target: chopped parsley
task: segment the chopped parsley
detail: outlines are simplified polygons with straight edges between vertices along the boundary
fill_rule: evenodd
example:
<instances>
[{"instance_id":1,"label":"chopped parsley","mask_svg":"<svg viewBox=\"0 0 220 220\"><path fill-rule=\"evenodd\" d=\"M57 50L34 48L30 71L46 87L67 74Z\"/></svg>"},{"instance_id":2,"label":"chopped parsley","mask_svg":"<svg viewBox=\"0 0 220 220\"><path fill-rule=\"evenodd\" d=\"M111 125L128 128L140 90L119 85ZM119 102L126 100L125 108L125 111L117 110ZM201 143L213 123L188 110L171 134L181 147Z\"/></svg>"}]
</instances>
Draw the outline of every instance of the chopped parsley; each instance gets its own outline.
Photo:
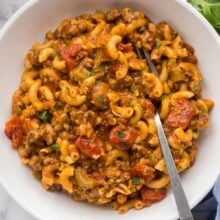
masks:
<instances>
[{"instance_id":1,"label":"chopped parsley","mask_svg":"<svg viewBox=\"0 0 220 220\"><path fill-rule=\"evenodd\" d=\"M44 122L45 123L49 122L51 119L51 114L49 110L44 110L46 111L41 111L43 112L39 113L38 118Z\"/></svg>"},{"instance_id":2,"label":"chopped parsley","mask_svg":"<svg viewBox=\"0 0 220 220\"><path fill-rule=\"evenodd\" d=\"M117 136L121 138L125 137L125 133L123 131L119 130L117 133Z\"/></svg>"},{"instance_id":3,"label":"chopped parsley","mask_svg":"<svg viewBox=\"0 0 220 220\"><path fill-rule=\"evenodd\" d=\"M141 179L136 177L132 178L132 184L135 185L139 185L141 183Z\"/></svg>"},{"instance_id":4,"label":"chopped parsley","mask_svg":"<svg viewBox=\"0 0 220 220\"><path fill-rule=\"evenodd\" d=\"M160 40L156 40L155 45L156 43L156 48L160 48L161 44L161 41Z\"/></svg>"},{"instance_id":5,"label":"chopped parsley","mask_svg":"<svg viewBox=\"0 0 220 220\"><path fill-rule=\"evenodd\" d=\"M51 149L55 152L59 152L59 146L56 144L54 143L50 145Z\"/></svg>"},{"instance_id":6,"label":"chopped parsley","mask_svg":"<svg viewBox=\"0 0 220 220\"><path fill-rule=\"evenodd\" d=\"M56 54L59 58L61 55L61 51L57 51Z\"/></svg>"},{"instance_id":7,"label":"chopped parsley","mask_svg":"<svg viewBox=\"0 0 220 220\"><path fill-rule=\"evenodd\" d=\"M59 104L60 103L56 102L53 107L53 108L55 111L59 109Z\"/></svg>"},{"instance_id":8,"label":"chopped parsley","mask_svg":"<svg viewBox=\"0 0 220 220\"><path fill-rule=\"evenodd\" d=\"M197 84L193 86L193 91L197 92L199 89L199 85Z\"/></svg>"},{"instance_id":9,"label":"chopped parsley","mask_svg":"<svg viewBox=\"0 0 220 220\"><path fill-rule=\"evenodd\" d=\"M105 104L104 99L105 98L101 95L97 97L98 101L102 104Z\"/></svg>"}]
</instances>

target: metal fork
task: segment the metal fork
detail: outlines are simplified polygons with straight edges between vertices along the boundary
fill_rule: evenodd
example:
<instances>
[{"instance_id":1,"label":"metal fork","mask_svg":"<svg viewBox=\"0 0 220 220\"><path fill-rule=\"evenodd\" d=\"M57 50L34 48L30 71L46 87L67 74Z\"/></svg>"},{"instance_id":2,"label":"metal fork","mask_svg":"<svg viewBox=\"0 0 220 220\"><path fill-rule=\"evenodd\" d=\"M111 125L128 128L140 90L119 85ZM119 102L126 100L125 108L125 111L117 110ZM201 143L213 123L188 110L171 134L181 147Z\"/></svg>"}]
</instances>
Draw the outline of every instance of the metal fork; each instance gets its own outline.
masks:
<instances>
[{"instance_id":1,"label":"metal fork","mask_svg":"<svg viewBox=\"0 0 220 220\"><path fill-rule=\"evenodd\" d=\"M182 186L179 174L178 174L173 158L166 138L159 114L157 109L156 109L154 117L157 128L157 132L159 137L161 147L166 165L168 172L171 184L171 188L172 188L178 211L180 220L192 220L194 219L191 212L189 205ZM156 69L150 58L150 56L143 48L142 51L144 53L141 53L141 50L136 47L136 51L138 55L138 57L142 59L146 59L149 65L151 73L153 73L158 76L157 70Z\"/></svg>"}]
</instances>

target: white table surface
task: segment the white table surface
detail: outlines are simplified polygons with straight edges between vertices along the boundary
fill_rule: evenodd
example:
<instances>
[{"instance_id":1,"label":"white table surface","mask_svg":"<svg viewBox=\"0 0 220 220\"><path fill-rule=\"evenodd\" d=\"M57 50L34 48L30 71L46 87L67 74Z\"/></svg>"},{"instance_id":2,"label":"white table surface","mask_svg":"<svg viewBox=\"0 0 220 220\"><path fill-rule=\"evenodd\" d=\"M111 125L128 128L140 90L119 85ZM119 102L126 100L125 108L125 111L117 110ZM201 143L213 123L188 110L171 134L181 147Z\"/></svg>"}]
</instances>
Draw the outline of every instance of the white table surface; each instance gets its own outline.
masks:
<instances>
[{"instance_id":1,"label":"white table surface","mask_svg":"<svg viewBox=\"0 0 220 220\"><path fill-rule=\"evenodd\" d=\"M6 192L0 185L0 220L36 220L15 202ZM5 23L21 6L25 4L28 0L0 0L0 29Z\"/></svg>"}]
</instances>

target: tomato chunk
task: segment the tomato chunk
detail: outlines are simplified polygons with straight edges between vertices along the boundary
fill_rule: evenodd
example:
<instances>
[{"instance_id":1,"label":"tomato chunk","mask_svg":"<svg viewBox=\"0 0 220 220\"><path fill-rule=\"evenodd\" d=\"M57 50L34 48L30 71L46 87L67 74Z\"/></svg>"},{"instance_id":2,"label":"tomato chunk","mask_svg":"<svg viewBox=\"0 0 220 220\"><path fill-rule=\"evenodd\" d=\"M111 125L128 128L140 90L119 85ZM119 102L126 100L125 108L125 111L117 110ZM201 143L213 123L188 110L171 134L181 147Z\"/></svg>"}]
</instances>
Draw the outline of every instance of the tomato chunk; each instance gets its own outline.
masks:
<instances>
[{"instance_id":1,"label":"tomato chunk","mask_svg":"<svg viewBox=\"0 0 220 220\"><path fill-rule=\"evenodd\" d=\"M138 132L133 128L129 127L125 130L123 130L118 127L114 127L111 131L109 135L109 140L111 144L117 147L122 150L127 150L133 145L134 145L138 135Z\"/></svg>"},{"instance_id":2,"label":"tomato chunk","mask_svg":"<svg viewBox=\"0 0 220 220\"><path fill-rule=\"evenodd\" d=\"M155 108L152 102L148 99L146 99L144 104L145 104L144 108L146 117L148 118L152 118L154 116Z\"/></svg>"},{"instance_id":3,"label":"tomato chunk","mask_svg":"<svg viewBox=\"0 0 220 220\"><path fill-rule=\"evenodd\" d=\"M131 169L131 173L132 177L139 177L144 178L146 182L147 182L151 181L154 177L155 175L153 169L148 166L144 164L143 164L138 163L134 165Z\"/></svg>"},{"instance_id":4,"label":"tomato chunk","mask_svg":"<svg viewBox=\"0 0 220 220\"><path fill-rule=\"evenodd\" d=\"M172 127L176 128L180 128L179 127L184 129L188 127L192 119L196 114L196 110L192 103L188 100L183 98L176 100L175 106L172 107L170 112L168 115L167 119L165 120L165 124Z\"/></svg>"},{"instance_id":5,"label":"tomato chunk","mask_svg":"<svg viewBox=\"0 0 220 220\"><path fill-rule=\"evenodd\" d=\"M68 50L68 52L70 56L74 57L82 50L82 46L79 44L72 44Z\"/></svg>"},{"instance_id":6,"label":"tomato chunk","mask_svg":"<svg viewBox=\"0 0 220 220\"><path fill-rule=\"evenodd\" d=\"M107 94L109 89L108 84L102 82L98 84L94 87L92 97L92 101L96 107L100 108L101 109L106 109L108 107L107 102L108 104L108 99Z\"/></svg>"},{"instance_id":7,"label":"tomato chunk","mask_svg":"<svg viewBox=\"0 0 220 220\"><path fill-rule=\"evenodd\" d=\"M142 200L144 203L149 205L155 202L157 202L165 198L167 193L167 190L163 188L161 189L152 189L145 187L144 186L141 190L141 194Z\"/></svg>"},{"instance_id":8,"label":"tomato chunk","mask_svg":"<svg viewBox=\"0 0 220 220\"><path fill-rule=\"evenodd\" d=\"M139 164L139 163L135 165L131 168L131 172L132 176L137 177L144 177L148 172L148 167L147 165Z\"/></svg>"},{"instance_id":9,"label":"tomato chunk","mask_svg":"<svg viewBox=\"0 0 220 220\"><path fill-rule=\"evenodd\" d=\"M69 70L72 70L77 64L76 60L71 57L66 51L62 51L61 54L62 58L65 62Z\"/></svg>"},{"instance_id":10,"label":"tomato chunk","mask_svg":"<svg viewBox=\"0 0 220 220\"><path fill-rule=\"evenodd\" d=\"M17 149L18 148L21 141L22 141L23 133L22 125L21 120L18 116L13 116L10 120L6 122L5 127L5 134L6 134L8 138L12 140L12 144L13 148Z\"/></svg>"},{"instance_id":11,"label":"tomato chunk","mask_svg":"<svg viewBox=\"0 0 220 220\"><path fill-rule=\"evenodd\" d=\"M74 44L69 47L69 48L65 50L61 50L61 57L65 62L69 70L73 69L78 63L75 58L76 56L82 49L81 45L77 44Z\"/></svg>"},{"instance_id":12,"label":"tomato chunk","mask_svg":"<svg viewBox=\"0 0 220 220\"><path fill-rule=\"evenodd\" d=\"M78 150L85 156L89 158L96 159L97 159L102 155L103 155L105 145L101 139L97 137L94 138L80 137L76 140L75 144Z\"/></svg>"},{"instance_id":13,"label":"tomato chunk","mask_svg":"<svg viewBox=\"0 0 220 220\"><path fill-rule=\"evenodd\" d=\"M91 177L95 179L98 183L102 184L106 182L105 181L106 175L102 172L103 173L99 172L93 172L91 175Z\"/></svg>"},{"instance_id":14,"label":"tomato chunk","mask_svg":"<svg viewBox=\"0 0 220 220\"><path fill-rule=\"evenodd\" d=\"M25 133L27 133L32 129L31 120L30 118L25 118L23 121L23 133L27 134Z\"/></svg>"},{"instance_id":15,"label":"tomato chunk","mask_svg":"<svg viewBox=\"0 0 220 220\"><path fill-rule=\"evenodd\" d=\"M132 50L132 44L130 43L127 44L119 43L117 49L123 52L128 52Z\"/></svg>"},{"instance_id":16,"label":"tomato chunk","mask_svg":"<svg viewBox=\"0 0 220 220\"><path fill-rule=\"evenodd\" d=\"M119 64L121 63L116 62L112 64L111 64L109 68L110 68L111 71L115 73L116 72L119 70L121 65Z\"/></svg>"}]
</instances>

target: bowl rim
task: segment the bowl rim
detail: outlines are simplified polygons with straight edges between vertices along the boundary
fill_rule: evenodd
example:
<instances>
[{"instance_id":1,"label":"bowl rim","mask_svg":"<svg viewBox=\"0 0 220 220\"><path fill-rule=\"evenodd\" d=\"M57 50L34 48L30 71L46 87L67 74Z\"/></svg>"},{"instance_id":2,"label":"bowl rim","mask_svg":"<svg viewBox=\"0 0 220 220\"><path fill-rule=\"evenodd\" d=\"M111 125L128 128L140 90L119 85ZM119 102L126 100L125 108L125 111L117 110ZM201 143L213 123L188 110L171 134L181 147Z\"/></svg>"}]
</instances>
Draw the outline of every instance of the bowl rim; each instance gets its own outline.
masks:
<instances>
[{"instance_id":1,"label":"bowl rim","mask_svg":"<svg viewBox=\"0 0 220 220\"><path fill-rule=\"evenodd\" d=\"M192 12L196 19L197 19L202 23L212 36L215 40L219 47L220 49L220 38L217 32L201 13L199 12L191 5L185 0L171 0L173 1L180 5L187 10L191 12ZM17 196L13 189L7 186L7 185L2 178L1 180L1 174L0 177L0 184L3 188L16 203L23 209L28 212L31 216L41 220L46 220L45 216L43 216L35 210L30 206L25 203L19 196ZM30 0L27 2L14 13L10 18L3 26L0 30L0 41L4 36L10 28L22 14L28 10L36 4L43 0ZM195 200L190 202L190 205L189 203L191 209L194 207L207 195L214 185L217 178L219 174L215 173L210 177L208 178L211 179L210 183L202 193ZM178 214L174 216L172 216L174 220L175 219L178 218ZM220 168L219 171L220 173Z\"/></svg>"}]
</instances>

